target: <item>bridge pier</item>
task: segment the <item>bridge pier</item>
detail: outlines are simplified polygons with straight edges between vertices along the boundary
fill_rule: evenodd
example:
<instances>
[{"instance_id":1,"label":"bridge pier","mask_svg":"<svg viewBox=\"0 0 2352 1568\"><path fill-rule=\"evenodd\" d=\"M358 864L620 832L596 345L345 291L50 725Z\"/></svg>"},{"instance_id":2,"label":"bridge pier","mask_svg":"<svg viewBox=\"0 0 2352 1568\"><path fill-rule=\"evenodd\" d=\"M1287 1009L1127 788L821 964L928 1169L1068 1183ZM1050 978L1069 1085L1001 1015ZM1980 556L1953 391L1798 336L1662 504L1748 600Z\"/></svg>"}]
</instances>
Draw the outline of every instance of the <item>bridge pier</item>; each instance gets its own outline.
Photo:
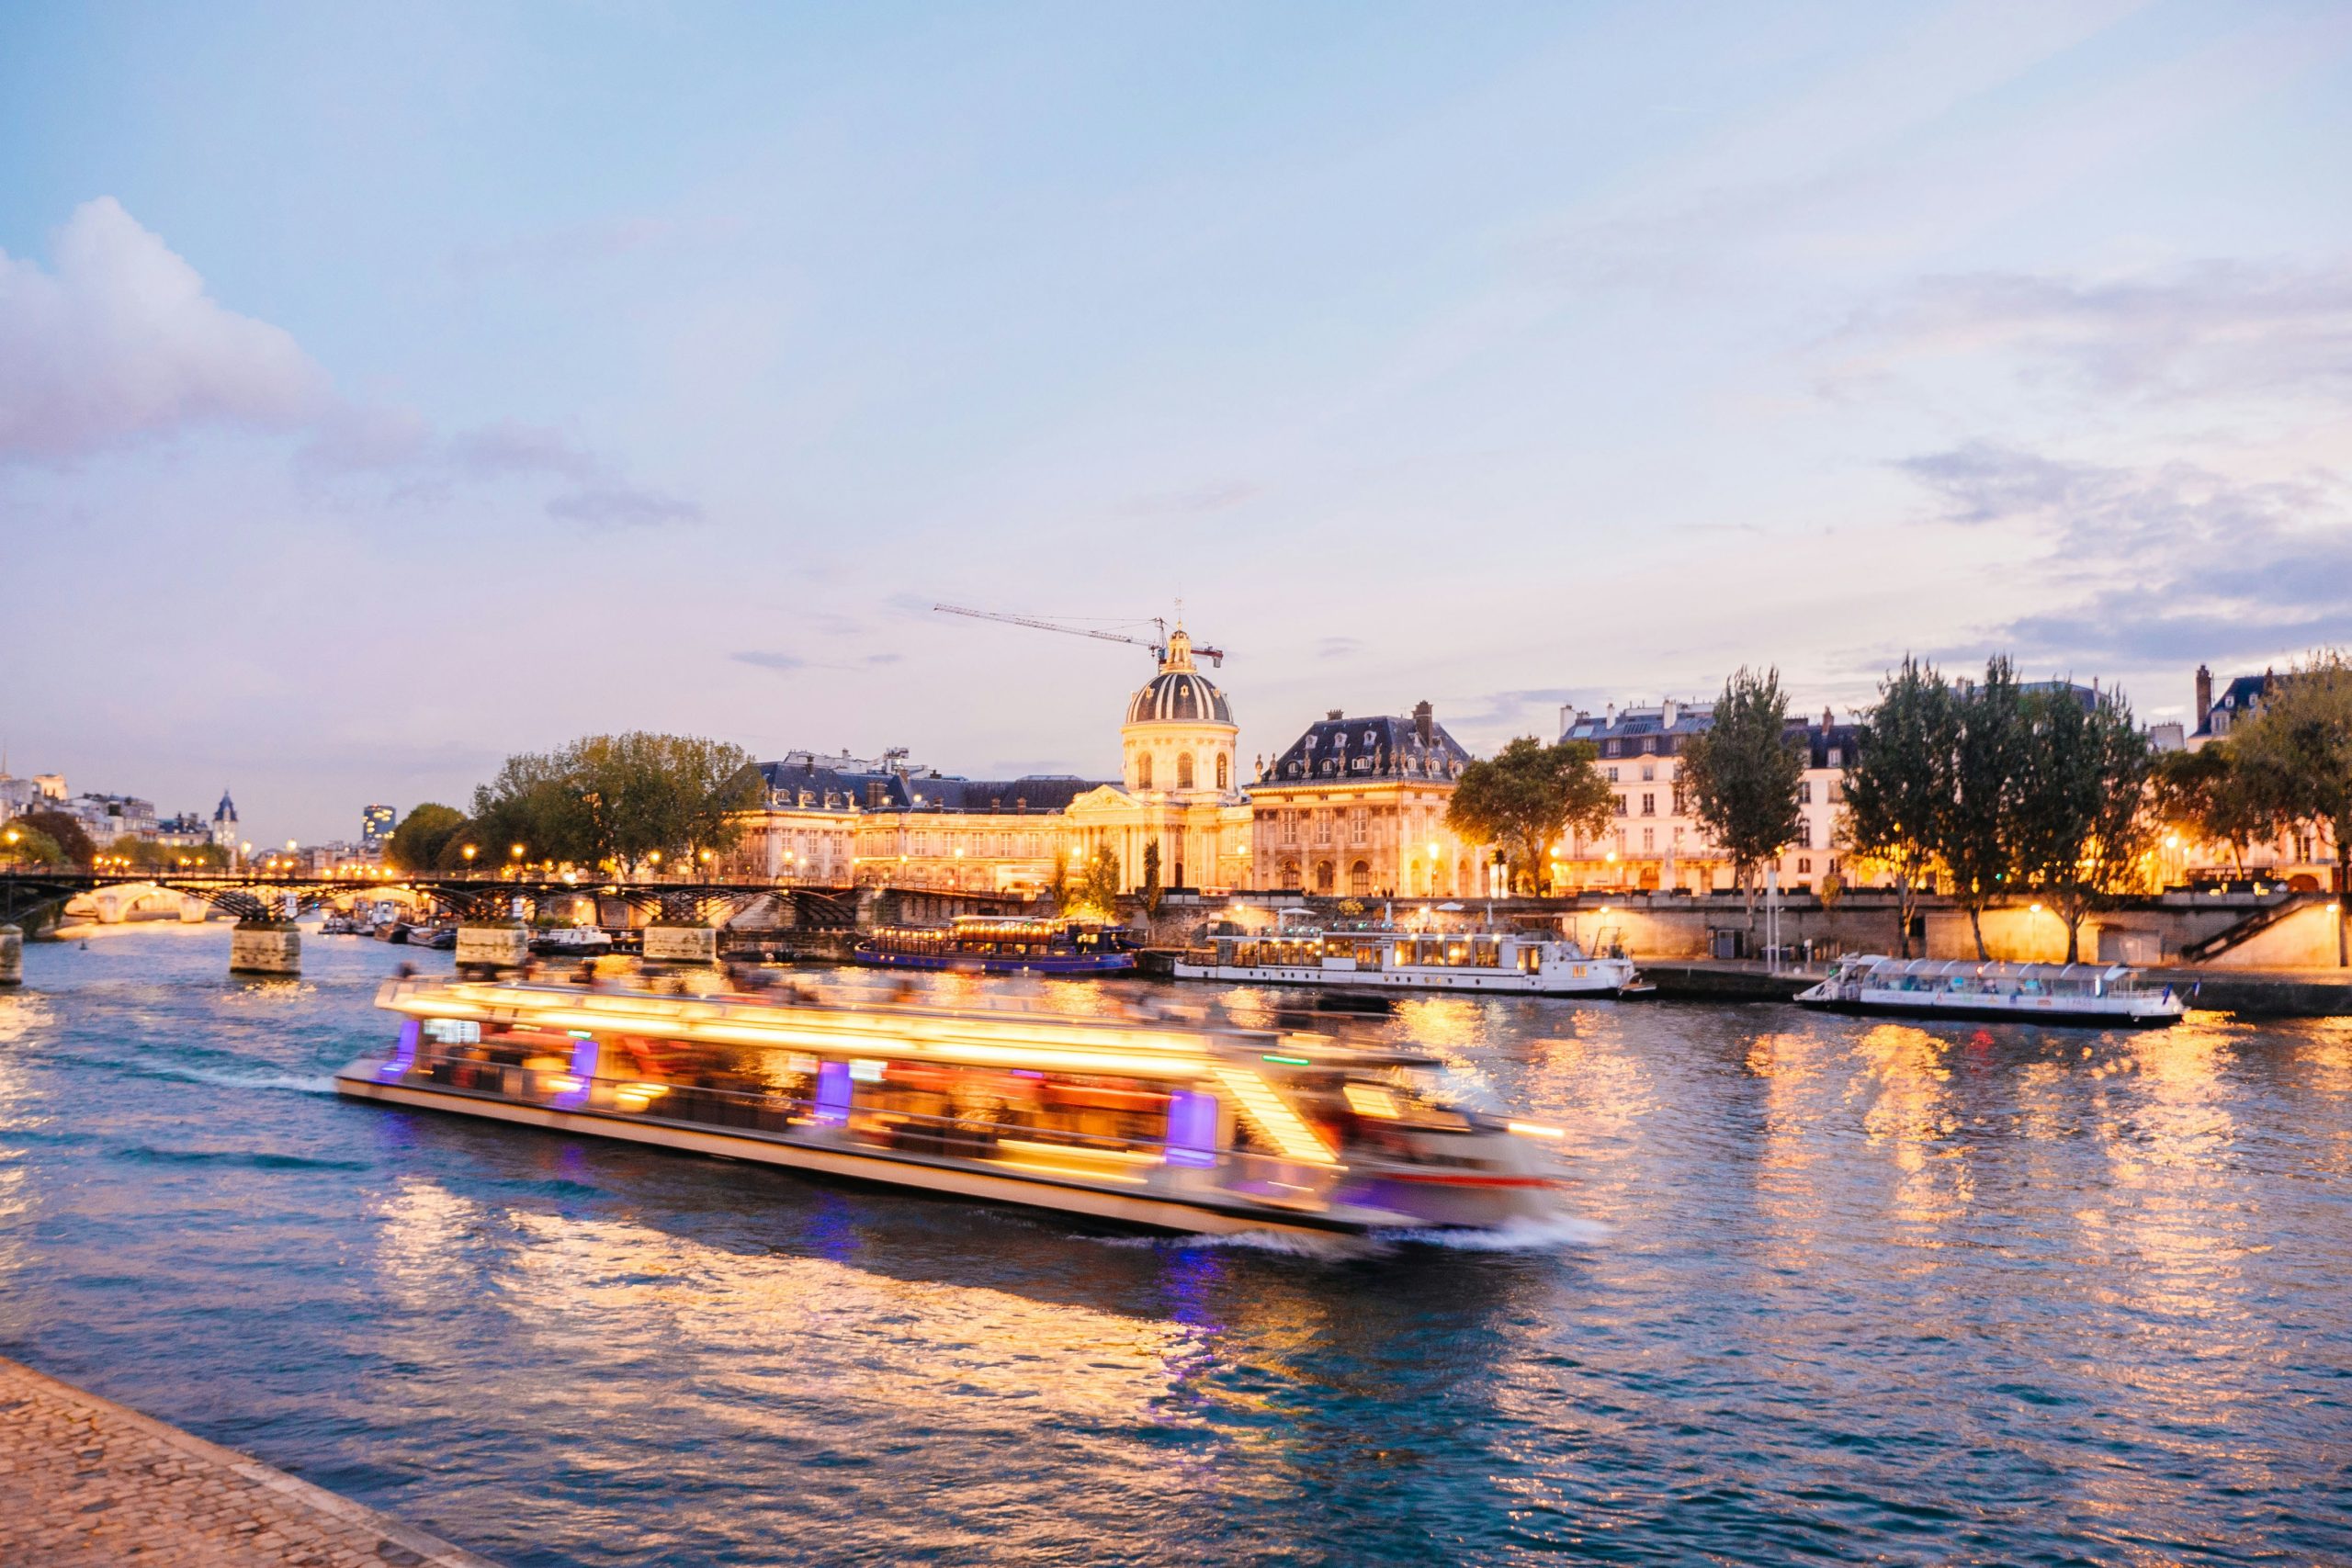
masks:
<instances>
[{"instance_id":1,"label":"bridge pier","mask_svg":"<svg viewBox=\"0 0 2352 1568\"><path fill-rule=\"evenodd\" d=\"M210 908L203 899L184 893L179 899L178 918L181 924L202 924L209 919Z\"/></svg>"},{"instance_id":2,"label":"bridge pier","mask_svg":"<svg viewBox=\"0 0 2352 1568\"><path fill-rule=\"evenodd\" d=\"M232 974L293 976L300 975L300 931L291 919L240 919L232 929L230 970Z\"/></svg>"},{"instance_id":3,"label":"bridge pier","mask_svg":"<svg viewBox=\"0 0 2352 1568\"><path fill-rule=\"evenodd\" d=\"M642 953L647 962L715 964L718 958L718 929L706 925L673 925L656 924L644 927Z\"/></svg>"},{"instance_id":4,"label":"bridge pier","mask_svg":"<svg viewBox=\"0 0 2352 1568\"><path fill-rule=\"evenodd\" d=\"M12 923L0 926L0 987L15 987L22 983L22 932L19 927Z\"/></svg>"},{"instance_id":5,"label":"bridge pier","mask_svg":"<svg viewBox=\"0 0 2352 1568\"><path fill-rule=\"evenodd\" d=\"M519 921L459 925L454 958L461 972L478 969L504 970L520 969L528 959L528 932Z\"/></svg>"}]
</instances>

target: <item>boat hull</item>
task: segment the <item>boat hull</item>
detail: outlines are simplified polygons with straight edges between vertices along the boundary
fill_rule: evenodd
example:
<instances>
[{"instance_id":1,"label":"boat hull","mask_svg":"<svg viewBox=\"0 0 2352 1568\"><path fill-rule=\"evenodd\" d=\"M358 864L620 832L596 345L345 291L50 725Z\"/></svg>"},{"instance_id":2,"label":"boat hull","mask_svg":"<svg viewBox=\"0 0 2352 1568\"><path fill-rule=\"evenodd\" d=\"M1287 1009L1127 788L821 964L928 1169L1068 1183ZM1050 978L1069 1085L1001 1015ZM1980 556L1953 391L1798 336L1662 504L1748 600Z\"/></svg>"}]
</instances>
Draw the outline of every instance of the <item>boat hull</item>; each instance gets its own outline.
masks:
<instances>
[{"instance_id":1,"label":"boat hull","mask_svg":"<svg viewBox=\"0 0 2352 1568\"><path fill-rule=\"evenodd\" d=\"M1356 1235L1412 1222L1404 1214L1360 1220L1336 1215L1292 1214L1274 1209L1106 1190L1043 1177L1009 1177L914 1156L800 1144L747 1134L690 1127L647 1118L522 1103L464 1089L383 1082L347 1071L335 1078L336 1091L345 1097L783 1168L822 1176L907 1188L948 1197L1052 1211L1147 1231L1172 1234L1284 1233L1309 1238Z\"/></svg>"},{"instance_id":2,"label":"boat hull","mask_svg":"<svg viewBox=\"0 0 2352 1568\"><path fill-rule=\"evenodd\" d=\"M1846 1014L1946 1020L1960 1021L2027 1023L2107 1029L2155 1029L2180 1022L2183 1013L2173 1010L2137 1014L2121 1010L2091 1010L2063 1006L2007 1007L1981 1004L1942 1005L1865 999L1826 999L1800 996L1795 999L1805 1008Z\"/></svg>"},{"instance_id":3,"label":"boat hull","mask_svg":"<svg viewBox=\"0 0 2352 1568\"><path fill-rule=\"evenodd\" d=\"M1596 962L1586 967L1597 972L1581 978L1522 974L1436 973L1392 970L1321 970L1285 966L1204 964L1179 960L1173 966L1174 977L1242 985L1273 985L1342 989L1353 993L1430 991L1558 997L1615 997L1635 981L1630 967L1622 976Z\"/></svg>"},{"instance_id":4,"label":"boat hull","mask_svg":"<svg viewBox=\"0 0 2352 1568\"><path fill-rule=\"evenodd\" d=\"M1083 976L1129 973L1137 967L1135 954L1128 953L1011 957L973 954L919 954L881 952L862 948L853 951L853 962L862 966L888 969L999 975Z\"/></svg>"}]
</instances>

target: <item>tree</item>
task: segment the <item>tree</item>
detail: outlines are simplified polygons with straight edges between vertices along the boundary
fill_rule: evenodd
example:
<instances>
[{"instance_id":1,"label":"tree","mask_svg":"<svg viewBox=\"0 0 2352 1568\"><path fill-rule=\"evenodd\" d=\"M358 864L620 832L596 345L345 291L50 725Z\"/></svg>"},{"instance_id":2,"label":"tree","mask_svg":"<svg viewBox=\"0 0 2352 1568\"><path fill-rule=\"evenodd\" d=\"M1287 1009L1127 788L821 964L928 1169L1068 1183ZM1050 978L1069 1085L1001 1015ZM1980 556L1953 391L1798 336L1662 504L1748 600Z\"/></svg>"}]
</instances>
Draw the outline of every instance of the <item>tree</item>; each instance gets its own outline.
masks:
<instances>
[{"instance_id":1,"label":"tree","mask_svg":"<svg viewBox=\"0 0 2352 1568\"><path fill-rule=\"evenodd\" d=\"M1804 766L1802 740L1789 733L1786 695L1780 687L1776 668L1757 675L1743 666L1728 681L1715 705L1712 727L1691 739L1684 751L1679 781L1700 824L1732 864L1736 883L1746 896L1749 930L1755 927L1757 872L1794 839L1799 818L1797 789Z\"/></svg>"},{"instance_id":2,"label":"tree","mask_svg":"<svg viewBox=\"0 0 2352 1568\"><path fill-rule=\"evenodd\" d=\"M2157 820L2192 843L2218 844L2227 850L2235 867L2243 874L2245 845L2265 836L2272 825L2256 784L2230 741L2216 739L2199 750L2170 752L2155 758L2151 778L2151 808Z\"/></svg>"},{"instance_id":3,"label":"tree","mask_svg":"<svg viewBox=\"0 0 2352 1568\"><path fill-rule=\"evenodd\" d=\"M1157 914L1162 897L1161 866L1161 851L1155 836L1146 843L1143 857L1144 882L1141 891L1147 913Z\"/></svg>"},{"instance_id":4,"label":"tree","mask_svg":"<svg viewBox=\"0 0 2352 1568\"><path fill-rule=\"evenodd\" d=\"M1118 898L1122 890L1122 869L1117 856L1108 846L1098 849L1083 866L1074 885L1069 908L1071 913L1105 920L1116 919Z\"/></svg>"},{"instance_id":5,"label":"tree","mask_svg":"<svg viewBox=\"0 0 2352 1568\"><path fill-rule=\"evenodd\" d=\"M1855 752L1847 761L1844 780L1847 808L1842 831L1849 853L1883 865L1894 874L1897 886L1900 956L1908 959L1918 892L1936 864L1939 826L1951 798L1955 739L1952 689L1932 667L1906 656L1898 669L1881 681L1878 703L1857 728Z\"/></svg>"},{"instance_id":6,"label":"tree","mask_svg":"<svg viewBox=\"0 0 2352 1568\"><path fill-rule=\"evenodd\" d=\"M69 863L67 853L50 834L25 825L25 818L20 818L0 827L0 864L16 869L62 867Z\"/></svg>"},{"instance_id":7,"label":"tree","mask_svg":"<svg viewBox=\"0 0 2352 1568\"><path fill-rule=\"evenodd\" d=\"M2301 832L2323 827L2332 838L2335 853L2335 889L2339 898L2337 941L2339 966L2348 963L2345 905L2352 905L2352 661L2342 650L2318 651L2288 674L2275 679L2256 718L2233 729L2232 740L2251 780L2253 792L2282 831Z\"/></svg>"},{"instance_id":8,"label":"tree","mask_svg":"<svg viewBox=\"0 0 2352 1568\"><path fill-rule=\"evenodd\" d=\"M760 801L763 780L741 747L695 737L643 732L583 737L552 751L509 756L493 779L474 791L472 817L440 852L444 863L468 841L492 865L507 860L514 843L526 846L523 858L626 869L655 855L689 863L705 851L720 853L741 840L743 815Z\"/></svg>"},{"instance_id":9,"label":"tree","mask_svg":"<svg viewBox=\"0 0 2352 1568\"><path fill-rule=\"evenodd\" d=\"M2020 689L2010 659L1998 655L1988 660L1983 683L1962 683L1953 694L1951 788L1937 817L1936 852L1952 881L1951 896L1967 909L1980 962L1989 958L1982 930L1982 910L2014 886L2018 854L2014 828L2023 728Z\"/></svg>"},{"instance_id":10,"label":"tree","mask_svg":"<svg viewBox=\"0 0 2352 1568\"><path fill-rule=\"evenodd\" d=\"M435 867L442 853L466 820L463 815L449 806L429 802L414 807L398 824L387 840L384 852L387 863L397 870L422 871Z\"/></svg>"},{"instance_id":11,"label":"tree","mask_svg":"<svg viewBox=\"0 0 2352 1568\"><path fill-rule=\"evenodd\" d=\"M1553 842L1567 831L1599 833L1615 818L1616 795L1593 764L1598 751L1589 741L1563 741L1548 745L1530 736L1510 740L1493 758L1471 761L1462 771L1446 809L1446 827L1471 847L1500 847L1513 874L1513 886L1542 887L1543 869Z\"/></svg>"},{"instance_id":12,"label":"tree","mask_svg":"<svg viewBox=\"0 0 2352 1568\"><path fill-rule=\"evenodd\" d=\"M94 863L98 851L79 823L70 816L53 810L40 810L24 814L13 819L12 825L28 834L38 833L47 839L63 857L63 863L87 868Z\"/></svg>"},{"instance_id":13,"label":"tree","mask_svg":"<svg viewBox=\"0 0 2352 1568\"><path fill-rule=\"evenodd\" d=\"M1057 848L1055 853L1047 888L1058 909L1069 903L1071 885L1071 870L1068 850L1064 848Z\"/></svg>"},{"instance_id":14,"label":"tree","mask_svg":"<svg viewBox=\"0 0 2352 1568\"><path fill-rule=\"evenodd\" d=\"M2078 959L2080 922L2090 910L2122 890L2135 874L2154 825L2146 807L2151 756L2148 743L2120 695L2106 694L2087 711L2072 691L2062 688L2026 694L2019 703L2019 738L2010 830L2017 878L2041 891L2067 927L2066 963Z\"/></svg>"}]
</instances>

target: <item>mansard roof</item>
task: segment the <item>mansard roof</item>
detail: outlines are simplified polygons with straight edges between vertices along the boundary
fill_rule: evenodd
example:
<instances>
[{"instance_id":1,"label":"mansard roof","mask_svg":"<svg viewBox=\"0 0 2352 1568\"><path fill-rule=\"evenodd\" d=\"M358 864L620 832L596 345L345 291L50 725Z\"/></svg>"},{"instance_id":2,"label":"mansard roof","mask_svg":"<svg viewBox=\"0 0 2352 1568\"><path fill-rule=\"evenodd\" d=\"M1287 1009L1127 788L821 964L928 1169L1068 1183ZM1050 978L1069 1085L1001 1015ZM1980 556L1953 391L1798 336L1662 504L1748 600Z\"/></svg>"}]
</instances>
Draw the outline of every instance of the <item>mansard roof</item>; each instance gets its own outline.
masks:
<instances>
[{"instance_id":1,"label":"mansard roof","mask_svg":"<svg viewBox=\"0 0 2352 1568\"><path fill-rule=\"evenodd\" d=\"M1268 786L1325 779L1433 779L1452 781L1473 758L1442 726L1430 722L1429 742L1421 740L1413 716L1351 717L1333 716L1312 725L1279 756L1260 783Z\"/></svg>"},{"instance_id":2,"label":"mansard roof","mask_svg":"<svg viewBox=\"0 0 2352 1568\"><path fill-rule=\"evenodd\" d=\"M1064 810L1073 798L1102 784L1071 775L1031 775L1006 781L983 781L932 773L834 766L822 757L797 753L785 761L759 764L771 800L780 807L870 811L1034 812Z\"/></svg>"}]
</instances>

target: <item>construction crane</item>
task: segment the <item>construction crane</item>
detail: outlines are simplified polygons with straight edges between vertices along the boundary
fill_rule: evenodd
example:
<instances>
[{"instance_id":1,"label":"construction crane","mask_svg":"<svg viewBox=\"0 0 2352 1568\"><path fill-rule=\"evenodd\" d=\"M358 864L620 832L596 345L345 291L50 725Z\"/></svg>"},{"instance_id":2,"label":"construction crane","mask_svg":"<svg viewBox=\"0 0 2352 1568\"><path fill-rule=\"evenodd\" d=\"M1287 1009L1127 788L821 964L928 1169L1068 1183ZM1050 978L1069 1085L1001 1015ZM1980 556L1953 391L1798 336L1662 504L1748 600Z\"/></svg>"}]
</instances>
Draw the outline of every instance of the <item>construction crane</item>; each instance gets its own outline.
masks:
<instances>
[{"instance_id":1,"label":"construction crane","mask_svg":"<svg viewBox=\"0 0 2352 1568\"><path fill-rule=\"evenodd\" d=\"M1020 626L1025 627L1148 648L1157 661L1165 662L1168 644L1168 622L1162 617L1149 617L1150 623L1157 630L1157 641L1114 632L1065 625L1039 618L983 610L945 604L933 604L933 611ZM1218 649L1195 645L1193 651L1221 669L1224 651Z\"/></svg>"}]
</instances>

